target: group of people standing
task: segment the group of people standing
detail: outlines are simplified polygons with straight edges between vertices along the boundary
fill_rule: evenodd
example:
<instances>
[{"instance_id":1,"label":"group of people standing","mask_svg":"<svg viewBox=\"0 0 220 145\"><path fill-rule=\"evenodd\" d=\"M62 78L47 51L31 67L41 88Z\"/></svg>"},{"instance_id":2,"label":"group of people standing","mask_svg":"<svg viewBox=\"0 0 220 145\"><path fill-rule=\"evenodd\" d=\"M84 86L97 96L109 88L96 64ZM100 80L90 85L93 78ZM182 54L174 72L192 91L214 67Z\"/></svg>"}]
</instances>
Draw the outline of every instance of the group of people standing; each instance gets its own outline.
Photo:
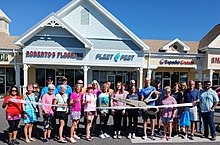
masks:
<instances>
[{"instance_id":1,"label":"group of people standing","mask_svg":"<svg viewBox=\"0 0 220 145\"><path fill-rule=\"evenodd\" d=\"M176 108L177 107L167 107L161 108L153 107L149 109L144 109L141 111L143 122L144 135L141 139L147 139L147 122L149 117L151 124L151 133L149 137L150 139L155 140L155 121L157 121L157 133L161 135L161 119L164 127L164 134L160 136L162 140L172 140L172 136L179 135L179 125L182 123L178 123L183 111L188 111L191 123L191 134L188 136L188 130L189 126L185 125L185 136L193 139L195 131L195 121L197 121L197 105L203 121L201 128L204 127L204 137L208 138L209 132L208 126L210 126L212 140L215 140L214 110L219 101L216 93L210 88L211 83L207 81L204 89L200 88L196 89L194 81L190 80L188 88L183 84L175 83L172 88L168 86L163 89L160 88L160 81L156 80L154 86L151 86L151 79L145 77L145 84L144 88L140 90L136 88L135 80L131 80L127 92L125 84L118 82L115 90L110 89L111 83L106 81L100 89L99 83L95 80L85 88L83 86L83 81L79 79L73 89L67 84L67 77L62 78L63 84L56 87L53 84L53 80L50 76L47 81L48 85L42 89L40 93L37 83L26 86L27 91L24 96L20 96L17 86L11 86L9 93L11 94L5 97L2 107L6 108L6 119L9 125L8 133L9 139L9 145L20 144L16 138L18 129L19 122L23 117L24 125L24 133L26 144L36 140L32 136L32 130L37 128L37 123L41 109L44 120L43 137L43 142L47 143L51 138L51 131L56 123L56 120L59 120L58 142L66 143L67 139L63 135L63 131L67 124L69 116L70 116L72 123L70 130L69 142L74 143L81 138L77 134L80 119L84 116L86 135L85 139L88 141L92 141L91 130L96 130L97 115L100 119L99 137L102 139L110 137L108 127L109 115L113 115L114 126L112 137L120 139L122 130L127 136L127 138L135 138L137 133L138 115L140 111L139 109L123 109L127 104L113 98L121 98L141 101L150 100L145 104L148 106L171 105L185 103L192 103L193 106ZM33 103L24 103L13 101L14 99ZM42 105L37 105L33 102L38 102L41 100ZM127 128L127 117L129 123ZM110 110L109 107L115 108Z\"/></svg>"}]
</instances>

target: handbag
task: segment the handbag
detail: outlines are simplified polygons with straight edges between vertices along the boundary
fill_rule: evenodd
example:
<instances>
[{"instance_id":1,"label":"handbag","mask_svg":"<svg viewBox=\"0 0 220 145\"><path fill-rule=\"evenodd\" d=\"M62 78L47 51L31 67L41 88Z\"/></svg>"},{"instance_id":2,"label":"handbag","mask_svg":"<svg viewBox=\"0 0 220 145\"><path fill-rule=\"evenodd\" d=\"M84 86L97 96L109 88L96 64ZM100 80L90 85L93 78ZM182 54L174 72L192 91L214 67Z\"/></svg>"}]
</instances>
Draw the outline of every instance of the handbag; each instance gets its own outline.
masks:
<instances>
[{"instance_id":1,"label":"handbag","mask_svg":"<svg viewBox=\"0 0 220 145\"><path fill-rule=\"evenodd\" d=\"M180 125L178 126L190 126L190 116L188 111L184 111L181 116L178 124Z\"/></svg>"}]
</instances>

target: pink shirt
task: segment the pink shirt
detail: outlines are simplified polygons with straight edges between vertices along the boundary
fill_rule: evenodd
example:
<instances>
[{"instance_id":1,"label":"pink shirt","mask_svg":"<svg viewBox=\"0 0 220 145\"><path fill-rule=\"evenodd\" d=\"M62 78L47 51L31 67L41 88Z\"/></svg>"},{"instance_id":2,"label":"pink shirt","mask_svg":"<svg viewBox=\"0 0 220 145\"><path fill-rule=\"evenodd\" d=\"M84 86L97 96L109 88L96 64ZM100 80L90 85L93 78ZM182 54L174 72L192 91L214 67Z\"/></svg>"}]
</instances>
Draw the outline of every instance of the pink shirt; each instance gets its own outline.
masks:
<instances>
[{"instance_id":1,"label":"pink shirt","mask_svg":"<svg viewBox=\"0 0 220 145\"><path fill-rule=\"evenodd\" d=\"M115 107L120 106L124 106L124 103L120 101L117 101L113 100L113 106ZM117 93L113 94L113 99L114 97L119 98L124 98L128 97L124 95L126 94L122 94Z\"/></svg>"},{"instance_id":2,"label":"pink shirt","mask_svg":"<svg viewBox=\"0 0 220 145\"><path fill-rule=\"evenodd\" d=\"M165 118L171 118L172 116L172 112L173 108L171 107L167 108L163 108L162 111L162 117ZM165 98L162 100L162 105L166 105L177 104L177 103L174 97L170 96L171 97Z\"/></svg>"},{"instance_id":3,"label":"pink shirt","mask_svg":"<svg viewBox=\"0 0 220 145\"><path fill-rule=\"evenodd\" d=\"M53 100L54 98L55 100L55 94L50 95L47 93L43 95L42 99L42 103L45 104L52 104ZM43 105L42 106L42 110L43 110L48 113L51 114L53 114L54 113L51 106Z\"/></svg>"},{"instance_id":4,"label":"pink shirt","mask_svg":"<svg viewBox=\"0 0 220 145\"><path fill-rule=\"evenodd\" d=\"M96 111L96 102L97 98L96 95L92 94L89 95L87 92L85 95L84 93L83 100L83 101L87 101L89 102L85 105L84 106L84 111L88 112L91 111Z\"/></svg>"},{"instance_id":5,"label":"pink shirt","mask_svg":"<svg viewBox=\"0 0 220 145\"><path fill-rule=\"evenodd\" d=\"M93 94L96 94L94 95L99 96L99 93L100 95L102 91L97 89L95 90L93 90Z\"/></svg>"},{"instance_id":6,"label":"pink shirt","mask_svg":"<svg viewBox=\"0 0 220 145\"><path fill-rule=\"evenodd\" d=\"M74 102L76 103L72 104L71 109L73 111L81 111L81 103L82 99L82 95L81 91L78 95L76 92L73 92L70 97L70 99ZM77 102L75 102L79 99L81 101Z\"/></svg>"}]
</instances>

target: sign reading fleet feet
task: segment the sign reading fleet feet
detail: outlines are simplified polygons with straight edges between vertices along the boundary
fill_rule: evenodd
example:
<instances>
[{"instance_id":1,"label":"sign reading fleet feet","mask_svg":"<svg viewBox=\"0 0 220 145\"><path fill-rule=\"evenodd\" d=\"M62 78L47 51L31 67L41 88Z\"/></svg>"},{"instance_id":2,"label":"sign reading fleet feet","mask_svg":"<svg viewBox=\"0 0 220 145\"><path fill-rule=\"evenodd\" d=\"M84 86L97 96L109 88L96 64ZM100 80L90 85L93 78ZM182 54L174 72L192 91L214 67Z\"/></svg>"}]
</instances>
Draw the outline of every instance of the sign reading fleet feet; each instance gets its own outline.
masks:
<instances>
[{"instance_id":1,"label":"sign reading fleet feet","mask_svg":"<svg viewBox=\"0 0 220 145\"><path fill-rule=\"evenodd\" d=\"M189 60L171 60L161 59L159 62L160 65L192 65L195 63L193 61Z\"/></svg>"},{"instance_id":2,"label":"sign reading fleet feet","mask_svg":"<svg viewBox=\"0 0 220 145\"><path fill-rule=\"evenodd\" d=\"M98 53L97 55L96 53L95 60L105 60L109 61L114 60L115 62L124 61L133 61L135 56L136 55L130 55L118 53L116 54L107 54L103 53L105 54Z\"/></svg>"}]
</instances>

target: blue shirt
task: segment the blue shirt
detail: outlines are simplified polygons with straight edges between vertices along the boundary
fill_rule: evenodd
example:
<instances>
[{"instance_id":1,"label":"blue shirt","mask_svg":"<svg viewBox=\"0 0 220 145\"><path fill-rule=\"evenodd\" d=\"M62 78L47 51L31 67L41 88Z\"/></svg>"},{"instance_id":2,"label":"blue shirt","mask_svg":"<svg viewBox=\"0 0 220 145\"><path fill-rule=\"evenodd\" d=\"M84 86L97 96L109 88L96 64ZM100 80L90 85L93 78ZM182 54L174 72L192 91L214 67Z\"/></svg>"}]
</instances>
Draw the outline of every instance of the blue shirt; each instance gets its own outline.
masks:
<instances>
[{"instance_id":1,"label":"blue shirt","mask_svg":"<svg viewBox=\"0 0 220 145\"><path fill-rule=\"evenodd\" d=\"M41 93L40 98L42 98L44 94L47 94L45 93L49 92L48 86L44 87L41 91ZM56 87L54 90L54 94L58 94Z\"/></svg>"},{"instance_id":2,"label":"blue shirt","mask_svg":"<svg viewBox=\"0 0 220 145\"><path fill-rule=\"evenodd\" d=\"M144 98L145 101L146 97L147 99L149 95L152 91L156 90L156 88L152 86L148 87L149 88L144 87L141 91L141 96L145 97ZM149 101L147 105L151 106L155 106L155 101L150 101L150 103ZM152 95L151 94L150 99L152 99L156 96Z\"/></svg>"},{"instance_id":3,"label":"blue shirt","mask_svg":"<svg viewBox=\"0 0 220 145\"><path fill-rule=\"evenodd\" d=\"M198 100L199 98L200 93L198 89L193 89L195 90L191 91L188 89L186 89L184 93L184 103L192 103L194 101Z\"/></svg>"},{"instance_id":4,"label":"blue shirt","mask_svg":"<svg viewBox=\"0 0 220 145\"><path fill-rule=\"evenodd\" d=\"M218 96L216 92L210 88L209 90L204 90L201 92L200 99L200 103L199 103L201 110L201 112L209 112L209 111L212 107L214 103L219 101L219 100Z\"/></svg>"},{"instance_id":5,"label":"blue shirt","mask_svg":"<svg viewBox=\"0 0 220 145\"><path fill-rule=\"evenodd\" d=\"M65 95L66 93L69 99L70 97L70 96L72 93L72 88L68 85L66 83L66 90ZM58 85L57 88L57 94L60 93L60 86L62 85Z\"/></svg>"}]
</instances>

